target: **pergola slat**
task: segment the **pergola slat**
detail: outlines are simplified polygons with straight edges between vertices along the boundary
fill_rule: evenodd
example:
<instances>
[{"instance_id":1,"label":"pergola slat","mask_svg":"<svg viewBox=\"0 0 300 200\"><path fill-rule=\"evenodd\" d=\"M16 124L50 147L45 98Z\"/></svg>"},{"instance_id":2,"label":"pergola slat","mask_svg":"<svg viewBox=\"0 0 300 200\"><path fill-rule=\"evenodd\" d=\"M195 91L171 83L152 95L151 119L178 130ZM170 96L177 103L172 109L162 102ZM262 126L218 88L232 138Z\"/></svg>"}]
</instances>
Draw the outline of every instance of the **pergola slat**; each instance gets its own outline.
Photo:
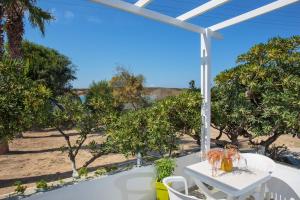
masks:
<instances>
[{"instance_id":1,"label":"pergola slat","mask_svg":"<svg viewBox=\"0 0 300 200\"><path fill-rule=\"evenodd\" d=\"M177 17L177 19L182 20L180 21L185 21L197 16L198 16L208 11L218 7L230 1L231 0L212 0L208 2L193 9Z\"/></svg>"},{"instance_id":2,"label":"pergola slat","mask_svg":"<svg viewBox=\"0 0 300 200\"><path fill-rule=\"evenodd\" d=\"M179 20L175 18L153 11L143 8L134 5L123 1L117 0L92 0L92 1L106 5L115 8L129 12L135 14L148 18L161 22L171 25L179 27L193 32L200 33L206 33L205 28L185 22ZM222 35L217 32L210 31L210 35L215 38L218 39L222 39Z\"/></svg>"},{"instance_id":3,"label":"pergola slat","mask_svg":"<svg viewBox=\"0 0 300 200\"><path fill-rule=\"evenodd\" d=\"M138 0L135 4L136 6L141 7L145 7L150 3L151 3L152 0Z\"/></svg>"},{"instance_id":4,"label":"pergola slat","mask_svg":"<svg viewBox=\"0 0 300 200\"><path fill-rule=\"evenodd\" d=\"M243 14L238 16L219 23L209 27L210 30L215 31L228 27L253 18L267 13L275 10L288 5L300 1L298 0L278 0L276 1L271 3L256 9Z\"/></svg>"}]
</instances>

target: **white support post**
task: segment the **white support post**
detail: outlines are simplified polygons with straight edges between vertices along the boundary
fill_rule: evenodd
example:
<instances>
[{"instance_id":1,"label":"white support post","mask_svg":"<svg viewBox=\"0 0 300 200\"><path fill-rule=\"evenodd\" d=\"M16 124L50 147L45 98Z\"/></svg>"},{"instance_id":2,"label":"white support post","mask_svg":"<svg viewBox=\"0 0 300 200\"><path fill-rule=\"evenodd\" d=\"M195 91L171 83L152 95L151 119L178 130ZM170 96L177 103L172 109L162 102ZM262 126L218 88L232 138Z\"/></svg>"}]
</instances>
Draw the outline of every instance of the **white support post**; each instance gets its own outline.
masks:
<instances>
[{"instance_id":1,"label":"white support post","mask_svg":"<svg viewBox=\"0 0 300 200\"><path fill-rule=\"evenodd\" d=\"M201 113L202 120L201 133L201 149L202 159L205 159L205 156L207 152L210 148L210 140L211 136L210 134L211 112L211 39L210 32L207 28L205 34L200 34L201 36L201 92L203 100L202 102Z\"/></svg>"}]
</instances>

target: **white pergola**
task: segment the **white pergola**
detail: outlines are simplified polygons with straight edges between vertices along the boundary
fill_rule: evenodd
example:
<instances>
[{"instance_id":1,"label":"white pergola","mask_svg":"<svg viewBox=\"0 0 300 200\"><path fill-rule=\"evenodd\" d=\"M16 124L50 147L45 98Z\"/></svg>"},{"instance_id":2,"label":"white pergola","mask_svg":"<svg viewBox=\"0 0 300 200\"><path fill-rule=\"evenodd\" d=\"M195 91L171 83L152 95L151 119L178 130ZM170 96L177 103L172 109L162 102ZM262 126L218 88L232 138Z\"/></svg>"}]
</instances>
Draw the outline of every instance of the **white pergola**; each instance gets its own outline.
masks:
<instances>
[{"instance_id":1,"label":"white pergola","mask_svg":"<svg viewBox=\"0 0 300 200\"><path fill-rule=\"evenodd\" d=\"M95 2L103 4L107 6L122 10L131 13L138 15L157 21L171 25L193 32L200 34L201 47L200 51L201 63L201 92L203 99L201 113L202 118L201 137L201 149L202 155L210 149L210 140L211 136L210 132L211 114L211 38L222 39L222 35L216 31L218 31L225 28L245 21L270 12L299 1L299 0L278 0L258 8L232 18L205 28L198 25L192 24L187 21L222 5L229 2L231 0L211 0L191 10L176 17L172 17L152 10L146 9L146 6L152 2L152 0L137 0L137 2L133 4L120 0L91 0Z\"/></svg>"}]
</instances>

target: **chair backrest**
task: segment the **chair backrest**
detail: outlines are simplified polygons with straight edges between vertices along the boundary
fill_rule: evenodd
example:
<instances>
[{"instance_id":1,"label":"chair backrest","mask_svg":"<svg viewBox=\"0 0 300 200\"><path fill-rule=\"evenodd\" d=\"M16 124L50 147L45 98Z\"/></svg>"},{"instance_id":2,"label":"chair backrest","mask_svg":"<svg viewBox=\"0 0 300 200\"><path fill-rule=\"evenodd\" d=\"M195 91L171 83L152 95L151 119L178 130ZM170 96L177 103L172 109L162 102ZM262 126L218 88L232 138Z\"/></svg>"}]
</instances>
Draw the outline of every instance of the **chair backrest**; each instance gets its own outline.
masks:
<instances>
[{"instance_id":1,"label":"chair backrest","mask_svg":"<svg viewBox=\"0 0 300 200\"><path fill-rule=\"evenodd\" d=\"M201 200L193 196L189 196L188 193L187 183L185 178L180 176L172 176L163 179L163 183L168 190L170 200ZM182 193L176 190L169 185L171 185L176 182L180 182L184 184L184 190L185 194Z\"/></svg>"},{"instance_id":2,"label":"chair backrest","mask_svg":"<svg viewBox=\"0 0 300 200\"><path fill-rule=\"evenodd\" d=\"M288 200L292 199L296 200L300 200L300 198L297 194L287 183L280 179L275 177L273 177L267 182L268 190L272 199L277 200Z\"/></svg>"},{"instance_id":3,"label":"chair backrest","mask_svg":"<svg viewBox=\"0 0 300 200\"><path fill-rule=\"evenodd\" d=\"M276 166L274 161L271 159L263 155L251 153L245 153L241 154L242 158L246 159L247 163L247 165L249 168L258 169L263 171L267 171L271 173L274 172L275 166Z\"/></svg>"}]
</instances>

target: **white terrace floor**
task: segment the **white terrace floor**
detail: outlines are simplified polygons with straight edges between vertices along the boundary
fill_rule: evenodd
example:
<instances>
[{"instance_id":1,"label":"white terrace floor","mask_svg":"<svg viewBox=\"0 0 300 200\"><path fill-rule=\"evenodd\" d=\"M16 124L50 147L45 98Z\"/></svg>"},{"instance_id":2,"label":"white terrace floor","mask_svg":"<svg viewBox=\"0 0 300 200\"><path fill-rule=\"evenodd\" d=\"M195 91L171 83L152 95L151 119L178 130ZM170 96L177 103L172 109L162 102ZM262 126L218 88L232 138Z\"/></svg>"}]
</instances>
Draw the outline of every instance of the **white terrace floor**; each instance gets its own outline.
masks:
<instances>
[{"instance_id":1,"label":"white terrace floor","mask_svg":"<svg viewBox=\"0 0 300 200\"><path fill-rule=\"evenodd\" d=\"M25 200L101 200L155 200L154 177L154 170L153 166L146 166L148 167L135 168L131 170L113 175L102 177L92 180L84 181L73 185L67 186L51 191L30 196ZM290 167L277 163L273 174L274 180L272 186L277 191L283 195L275 199L281 200L286 199L291 199L300 200L300 169ZM177 166L175 171L175 175L185 176L188 180L189 187L195 186L194 185L190 178L185 174L183 172L184 167L199 162L200 160L199 153L195 153L176 159Z\"/></svg>"}]
</instances>

